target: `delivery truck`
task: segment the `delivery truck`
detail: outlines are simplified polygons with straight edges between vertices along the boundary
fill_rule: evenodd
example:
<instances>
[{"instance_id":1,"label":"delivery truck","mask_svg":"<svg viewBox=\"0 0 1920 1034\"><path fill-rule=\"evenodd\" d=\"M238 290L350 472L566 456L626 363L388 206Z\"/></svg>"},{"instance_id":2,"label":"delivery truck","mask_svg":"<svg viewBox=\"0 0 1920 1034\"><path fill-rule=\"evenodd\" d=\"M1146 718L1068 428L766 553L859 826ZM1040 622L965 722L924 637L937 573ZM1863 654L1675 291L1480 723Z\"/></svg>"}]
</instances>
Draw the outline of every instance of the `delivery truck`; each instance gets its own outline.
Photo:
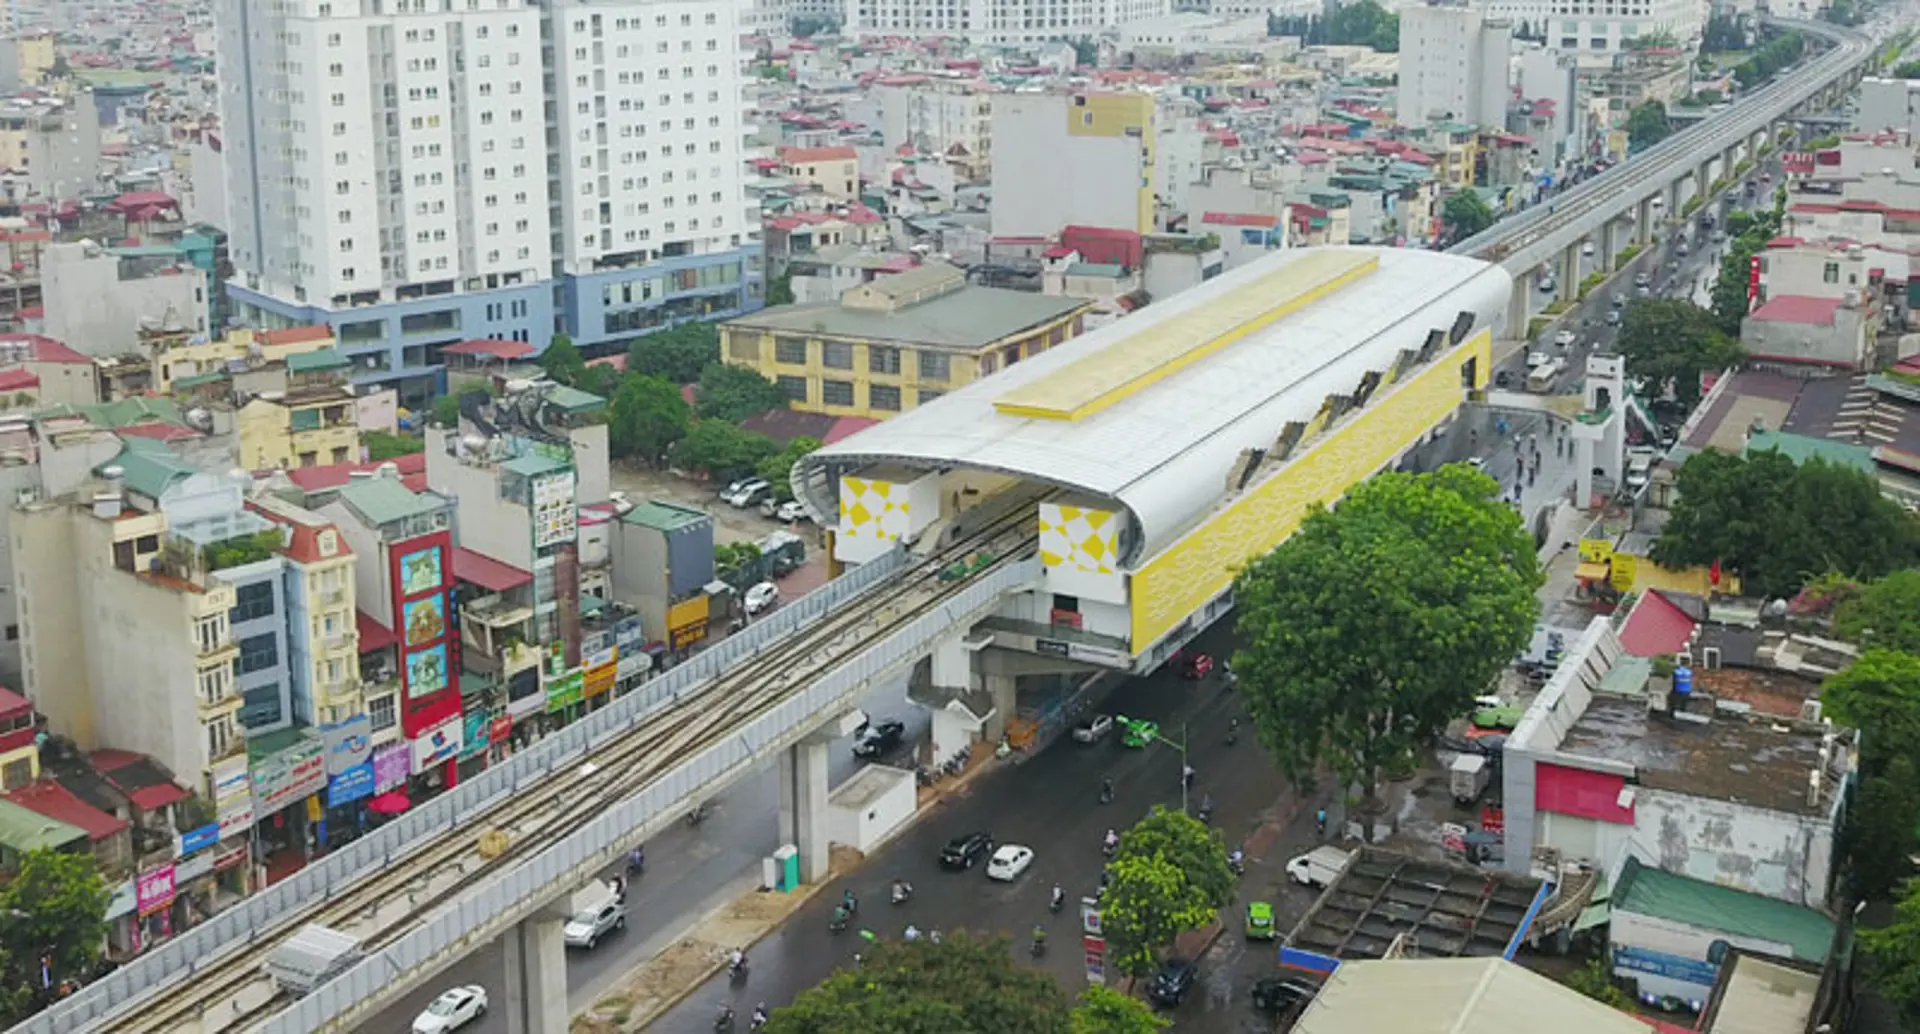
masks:
<instances>
[{"instance_id":1,"label":"delivery truck","mask_svg":"<svg viewBox=\"0 0 1920 1034\"><path fill-rule=\"evenodd\" d=\"M1343 848L1329 845L1320 847L1306 854L1294 858L1287 863L1286 871L1295 882L1303 885L1324 888L1344 869L1351 857L1352 852Z\"/></svg>"},{"instance_id":2,"label":"delivery truck","mask_svg":"<svg viewBox=\"0 0 1920 1034\"><path fill-rule=\"evenodd\" d=\"M1467 805L1477 801L1489 782L1490 774L1486 756L1478 754L1462 754L1454 759L1449 769L1451 793L1458 804Z\"/></svg>"}]
</instances>

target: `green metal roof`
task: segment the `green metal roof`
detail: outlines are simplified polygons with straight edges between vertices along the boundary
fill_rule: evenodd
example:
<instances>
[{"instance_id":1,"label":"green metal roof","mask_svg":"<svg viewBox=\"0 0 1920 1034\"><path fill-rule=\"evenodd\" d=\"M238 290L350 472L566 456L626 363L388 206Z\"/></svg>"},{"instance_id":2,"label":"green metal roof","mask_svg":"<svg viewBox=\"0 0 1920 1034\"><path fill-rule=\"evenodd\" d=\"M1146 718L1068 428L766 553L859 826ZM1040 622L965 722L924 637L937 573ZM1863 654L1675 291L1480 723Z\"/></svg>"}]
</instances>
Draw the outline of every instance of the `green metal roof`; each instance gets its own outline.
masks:
<instances>
[{"instance_id":1,"label":"green metal roof","mask_svg":"<svg viewBox=\"0 0 1920 1034\"><path fill-rule=\"evenodd\" d=\"M0 844L13 851L23 853L40 849L59 849L71 844L87 841L87 833L78 827L39 814L9 801L0 800Z\"/></svg>"},{"instance_id":2,"label":"green metal roof","mask_svg":"<svg viewBox=\"0 0 1920 1034\"><path fill-rule=\"evenodd\" d=\"M547 403L570 413L590 412L605 407L608 401L600 396L564 385L555 385L547 391L545 398Z\"/></svg>"},{"instance_id":3,"label":"green metal roof","mask_svg":"<svg viewBox=\"0 0 1920 1034\"><path fill-rule=\"evenodd\" d=\"M891 312L846 308L837 303L774 306L727 322L729 326L831 338L851 338L895 342L905 345L975 351L1031 328L1060 319L1088 306L1084 300L984 287L970 286Z\"/></svg>"},{"instance_id":4,"label":"green metal roof","mask_svg":"<svg viewBox=\"0 0 1920 1034\"><path fill-rule=\"evenodd\" d=\"M1067 276L1098 277L1114 278L1121 276L1124 270L1123 266L1116 264L1106 264L1081 262L1069 265L1063 274Z\"/></svg>"},{"instance_id":5,"label":"green metal roof","mask_svg":"<svg viewBox=\"0 0 1920 1034\"><path fill-rule=\"evenodd\" d=\"M711 516L702 510L669 502L649 501L635 506L620 518L623 522L664 532L673 532L696 526L703 522L711 522Z\"/></svg>"},{"instance_id":6,"label":"green metal roof","mask_svg":"<svg viewBox=\"0 0 1920 1034\"><path fill-rule=\"evenodd\" d=\"M175 388L191 388L226 380L230 376L225 370L214 370L209 372L185 377L175 378L172 383Z\"/></svg>"},{"instance_id":7,"label":"green metal roof","mask_svg":"<svg viewBox=\"0 0 1920 1034\"><path fill-rule=\"evenodd\" d=\"M535 477L545 474L568 469L568 464L562 461L538 451L531 451L500 464L501 470L523 477Z\"/></svg>"},{"instance_id":8,"label":"green metal roof","mask_svg":"<svg viewBox=\"0 0 1920 1034\"><path fill-rule=\"evenodd\" d=\"M185 423L178 405L169 399L140 396L134 396L107 403L76 405L64 403L50 407L35 414L38 419L50 419L64 417L83 417L97 426L113 429L148 422L162 422L184 427Z\"/></svg>"},{"instance_id":9,"label":"green metal roof","mask_svg":"<svg viewBox=\"0 0 1920 1034\"><path fill-rule=\"evenodd\" d=\"M351 481L341 487L339 497L371 524L381 525L431 513L440 507L437 501L414 493L397 479L388 477L375 477Z\"/></svg>"},{"instance_id":10,"label":"green metal roof","mask_svg":"<svg viewBox=\"0 0 1920 1034\"><path fill-rule=\"evenodd\" d=\"M1630 855L1611 899L1613 910L1675 921L1707 930L1787 944L1796 958L1824 964L1830 949L1834 931L1833 922L1814 910L1755 894L1672 874L1643 865Z\"/></svg>"},{"instance_id":11,"label":"green metal roof","mask_svg":"<svg viewBox=\"0 0 1920 1034\"><path fill-rule=\"evenodd\" d=\"M152 439L130 437L125 439L123 450L111 461L94 469L96 474L108 466L119 466L123 472L123 483L128 489L156 500L160 499L168 488L198 472L196 468L175 453L163 443Z\"/></svg>"},{"instance_id":12,"label":"green metal roof","mask_svg":"<svg viewBox=\"0 0 1920 1034\"><path fill-rule=\"evenodd\" d=\"M1798 465L1817 458L1835 466L1852 469L1869 474L1877 474L1877 467L1870 448L1788 432L1763 430L1754 432L1749 438L1742 453L1747 455L1775 449Z\"/></svg>"},{"instance_id":13,"label":"green metal roof","mask_svg":"<svg viewBox=\"0 0 1920 1034\"><path fill-rule=\"evenodd\" d=\"M582 616L590 616L598 613L605 608L606 601L595 594L582 593L580 597L579 609Z\"/></svg>"},{"instance_id":14,"label":"green metal roof","mask_svg":"<svg viewBox=\"0 0 1920 1034\"><path fill-rule=\"evenodd\" d=\"M291 373L303 373L348 368L351 364L350 360L333 348L323 348L289 356L286 360L287 370Z\"/></svg>"},{"instance_id":15,"label":"green metal roof","mask_svg":"<svg viewBox=\"0 0 1920 1034\"><path fill-rule=\"evenodd\" d=\"M260 761L305 742L320 738L310 729L297 725L265 733L247 735L246 742L249 758L253 761Z\"/></svg>"}]
</instances>

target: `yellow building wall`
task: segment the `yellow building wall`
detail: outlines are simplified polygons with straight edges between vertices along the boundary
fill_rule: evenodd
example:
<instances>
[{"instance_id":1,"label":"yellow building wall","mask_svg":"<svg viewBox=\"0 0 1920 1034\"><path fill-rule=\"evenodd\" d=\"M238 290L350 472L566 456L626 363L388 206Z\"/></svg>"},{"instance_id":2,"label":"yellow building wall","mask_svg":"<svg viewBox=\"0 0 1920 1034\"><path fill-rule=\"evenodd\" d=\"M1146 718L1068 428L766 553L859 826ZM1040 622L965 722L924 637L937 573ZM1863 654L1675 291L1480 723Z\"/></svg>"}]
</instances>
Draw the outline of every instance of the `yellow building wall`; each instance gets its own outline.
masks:
<instances>
[{"instance_id":1,"label":"yellow building wall","mask_svg":"<svg viewBox=\"0 0 1920 1034\"><path fill-rule=\"evenodd\" d=\"M50 33L24 35L16 40L17 62L21 81L27 83L40 83L51 73L56 58L55 37Z\"/></svg>"},{"instance_id":2,"label":"yellow building wall","mask_svg":"<svg viewBox=\"0 0 1920 1034\"><path fill-rule=\"evenodd\" d=\"M1369 406L1259 486L1151 560L1131 578L1131 643L1136 652L1151 644L1227 588L1242 566L1274 549L1297 528L1313 504L1334 502L1356 483L1375 473L1459 406L1463 397L1462 368L1475 360L1473 388L1484 388L1491 363L1491 331L1484 329Z\"/></svg>"},{"instance_id":3,"label":"yellow building wall","mask_svg":"<svg viewBox=\"0 0 1920 1034\"><path fill-rule=\"evenodd\" d=\"M154 361L153 378L155 390L163 395L172 393L174 376L191 376L221 368L228 360L248 358L257 344L262 361L284 361L291 356L336 347L337 341L332 337L289 343L269 344L263 336L247 329L233 329L224 337L195 344L169 347ZM4 133L0 133L0 155L4 155Z\"/></svg>"},{"instance_id":4,"label":"yellow building wall","mask_svg":"<svg viewBox=\"0 0 1920 1034\"><path fill-rule=\"evenodd\" d=\"M292 438L288 424L288 414L284 408L263 400L253 400L236 413L235 427L242 465L252 470L293 467Z\"/></svg>"},{"instance_id":5,"label":"yellow building wall","mask_svg":"<svg viewBox=\"0 0 1920 1034\"><path fill-rule=\"evenodd\" d=\"M360 439L357 427L351 424L290 433L287 450L291 458L289 466L326 466L337 462L356 463L360 461ZM309 465L301 458L310 452L315 459ZM350 412L353 406L350 401L346 403Z\"/></svg>"},{"instance_id":6,"label":"yellow building wall","mask_svg":"<svg viewBox=\"0 0 1920 1034\"><path fill-rule=\"evenodd\" d=\"M1154 123L1155 103L1152 95L1130 93L1126 94L1089 94L1074 99L1085 100L1084 104L1070 102L1067 106L1067 136L1072 137L1122 137L1132 130L1138 134L1143 150L1143 181L1138 193L1135 232L1149 233L1154 231L1155 198L1157 191L1157 131Z\"/></svg>"},{"instance_id":7,"label":"yellow building wall","mask_svg":"<svg viewBox=\"0 0 1920 1034\"><path fill-rule=\"evenodd\" d=\"M31 744L11 751L0 753L0 771L15 763L24 760L30 763L31 776L29 782L40 778L41 770L38 745ZM17 789L17 786L8 786L6 790Z\"/></svg>"}]
</instances>

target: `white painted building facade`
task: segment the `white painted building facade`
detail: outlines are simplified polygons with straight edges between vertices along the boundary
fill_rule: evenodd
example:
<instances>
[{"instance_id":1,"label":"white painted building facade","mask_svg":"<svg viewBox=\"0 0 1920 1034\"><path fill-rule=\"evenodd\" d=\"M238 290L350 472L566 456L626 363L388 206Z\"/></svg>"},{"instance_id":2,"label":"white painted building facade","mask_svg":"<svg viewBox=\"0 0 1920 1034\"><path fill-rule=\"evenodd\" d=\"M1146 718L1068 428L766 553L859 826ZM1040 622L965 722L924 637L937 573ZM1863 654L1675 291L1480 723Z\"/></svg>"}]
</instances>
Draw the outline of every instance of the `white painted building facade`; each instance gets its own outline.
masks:
<instances>
[{"instance_id":1,"label":"white painted building facade","mask_svg":"<svg viewBox=\"0 0 1920 1034\"><path fill-rule=\"evenodd\" d=\"M1485 128L1504 129L1510 92L1511 23L1489 19L1477 8L1438 3L1405 7L1400 14L1400 63L1396 120L1399 125L1422 128L1432 121L1458 122Z\"/></svg>"},{"instance_id":2,"label":"white painted building facade","mask_svg":"<svg viewBox=\"0 0 1920 1034\"><path fill-rule=\"evenodd\" d=\"M1039 43L1063 38L1096 37L1104 32L1164 16L1173 10L1169 0L1072 0L1064 3L1045 0L965 0L936 6L919 0L847 0L845 30L848 35L959 36L976 42L1004 44Z\"/></svg>"}]
</instances>

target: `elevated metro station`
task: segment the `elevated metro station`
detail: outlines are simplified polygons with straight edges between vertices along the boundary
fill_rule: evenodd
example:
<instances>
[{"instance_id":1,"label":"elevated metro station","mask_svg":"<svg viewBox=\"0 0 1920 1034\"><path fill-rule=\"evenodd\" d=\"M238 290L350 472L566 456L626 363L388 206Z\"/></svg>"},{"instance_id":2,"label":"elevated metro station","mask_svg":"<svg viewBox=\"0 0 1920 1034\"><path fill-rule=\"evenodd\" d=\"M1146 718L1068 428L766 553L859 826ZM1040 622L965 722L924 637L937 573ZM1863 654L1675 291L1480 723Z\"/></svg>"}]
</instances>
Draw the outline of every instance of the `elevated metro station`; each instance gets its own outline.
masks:
<instances>
[{"instance_id":1,"label":"elevated metro station","mask_svg":"<svg viewBox=\"0 0 1920 1034\"><path fill-rule=\"evenodd\" d=\"M922 550L942 545L960 514L982 506L1031 507L1031 541L1043 573L1032 589L1005 597L994 616L954 635L932 653L933 686L990 693L993 720L981 715L992 739L1018 707L1017 678L1104 668L1143 672L1158 666L1229 607L1234 572L1286 539L1315 503L1333 502L1357 482L1391 465L1449 421L1468 393L1485 389L1514 282L1502 267L1462 256L1406 249L1339 247L1283 251L1047 352L1003 358L1003 372L816 452L795 471L795 490L831 532L833 558L856 566L907 542Z\"/></svg>"}]
</instances>

